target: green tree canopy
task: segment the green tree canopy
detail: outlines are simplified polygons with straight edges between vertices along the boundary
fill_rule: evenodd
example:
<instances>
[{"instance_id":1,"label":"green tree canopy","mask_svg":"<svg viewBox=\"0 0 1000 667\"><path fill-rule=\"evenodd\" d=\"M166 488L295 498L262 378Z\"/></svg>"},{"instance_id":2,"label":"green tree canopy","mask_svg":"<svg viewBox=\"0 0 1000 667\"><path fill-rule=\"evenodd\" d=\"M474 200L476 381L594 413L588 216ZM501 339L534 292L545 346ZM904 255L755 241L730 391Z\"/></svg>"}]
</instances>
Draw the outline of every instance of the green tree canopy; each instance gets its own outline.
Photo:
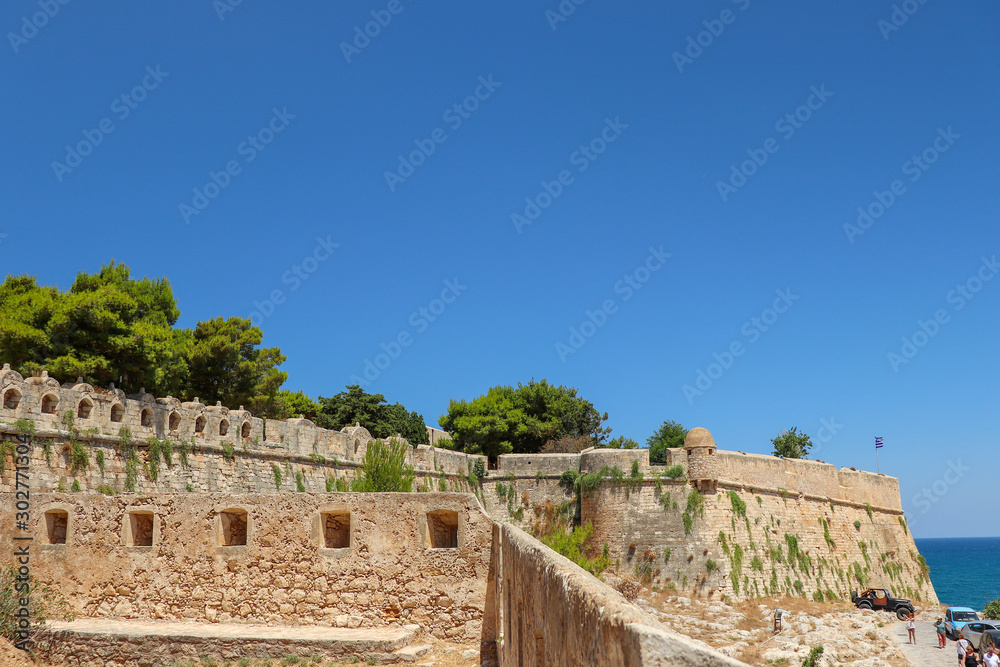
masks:
<instances>
[{"instance_id":1,"label":"green tree canopy","mask_svg":"<svg viewBox=\"0 0 1000 667\"><path fill-rule=\"evenodd\" d=\"M591 436L597 444L603 441L609 430L601 427L608 414L601 415L590 402L578 396L576 389L551 385L545 379L538 383L533 380L526 385L493 387L485 394L471 401L451 399L447 414L441 416L439 423L443 429L452 433L457 449L473 453L479 453L494 457L506 453L537 453L549 441L558 440L564 436Z\"/></svg>"},{"instance_id":2,"label":"green tree canopy","mask_svg":"<svg viewBox=\"0 0 1000 667\"><path fill-rule=\"evenodd\" d=\"M796 427L792 427L790 430L782 432L771 441L774 447L773 455L787 458L808 459L808 451L812 445L810 437L804 433L798 433Z\"/></svg>"},{"instance_id":3,"label":"green tree canopy","mask_svg":"<svg viewBox=\"0 0 1000 667\"><path fill-rule=\"evenodd\" d=\"M638 443L632 438L624 436L618 436L607 441L605 444L601 445L602 448L615 449L635 449L639 447Z\"/></svg>"},{"instance_id":4,"label":"green tree canopy","mask_svg":"<svg viewBox=\"0 0 1000 667\"><path fill-rule=\"evenodd\" d=\"M275 368L287 359L278 348L258 348L262 341L262 332L258 327L252 326L249 318L230 317L224 319L220 317L196 324L188 348L189 379L185 389L187 394L200 397L203 402L221 401L225 405L235 407L242 405L256 413L270 415L278 412L277 392L288 376Z\"/></svg>"},{"instance_id":5,"label":"green tree canopy","mask_svg":"<svg viewBox=\"0 0 1000 667\"><path fill-rule=\"evenodd\" d=\"M315 421L317 425L329 429L338 430L346 426L360 423L376 438L384 439L400 434L412 444L428 444L428 437L423 417L415 412L409 412L400 403L389 405L382 394L369 394L362 389L360 385L349 385L347 390L329 398L318 397L319 409Z\"/></svg>"},{"instance_id":6,"label":"green tree canopy","mask_svg":"<svg viewBox=\"0 0 1000 667\"><path fill-rule=\"evenodd\" d=\"M304 393L300 391L293 392L288 390L280 390L277 395L280 406L275 418L283 419L294 418L302 416L315 422L320 409L320 404Z\"/></svg>"},{"instance_id":7,"label":"green tree canopy","mask_svg":"<svg viewBox=\"0 0 1000 667\"><path fill-rule=\"evenodd\" d=\"M657 464L667 464L667 449L683 447L688 430L679 423L668 419L662 423L653 434L647 438L647 445L650 450L650 462Z\"/></svg>"},{"instance_id":8,"label":"green tree canopy","mask_svg":"<svg viewBox=\"0 0 1000 667\"><path fill-rule=\"evenodd\" d=\"M205 402L221 401L232 408L241 405L269 417L277 406L275 395L287 376L276 369L285 359L278 348L259 348L263 332L244 318L218 318L197 324L194 330L173 328L180 315L169 281L162 279L133 279L127 266L113 261L94 274L80 273L68 291L39 285L33 276L8 276L0 288L0 360L27 376L43 369L62 383L80 378L99 387L113 383L131 394L143 389L160 396L172 395L184 399L199 397Z\"/></svg>"}]
</instances>

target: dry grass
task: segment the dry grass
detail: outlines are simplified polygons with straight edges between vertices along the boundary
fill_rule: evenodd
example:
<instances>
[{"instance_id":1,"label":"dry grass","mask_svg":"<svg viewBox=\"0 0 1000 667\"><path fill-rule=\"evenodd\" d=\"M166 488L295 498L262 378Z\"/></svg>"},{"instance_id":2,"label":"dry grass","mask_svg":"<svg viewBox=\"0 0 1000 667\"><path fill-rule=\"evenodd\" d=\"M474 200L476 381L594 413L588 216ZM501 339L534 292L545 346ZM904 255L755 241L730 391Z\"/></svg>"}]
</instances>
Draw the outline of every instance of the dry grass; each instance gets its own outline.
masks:
<instances>
[{"instance_id":1,"label":"dry grass","mask_svg":"<svg viewBox=\"0 0 1000 667\"><path fill-rule=\"evenodd\" d=\"M764 664L764 649L761 643L752 643L744 648L736 655L737 659L750 665L759 665Z\"/></svg>"},{"instance_id":2,"label":"dry grass","mask_svg":"<svg viewBox=\"0 0 1000 667\"><path fill-rule=\"evenodd\" d=\"M852 611L856 608L851 602L837 601L819 603L807 598L783 596L781 597L767 597L749 601L753 605L763 604L773 609L780 608L787 612L801 612L811 615L844 611Z\"/></svg>"}]
</instances>

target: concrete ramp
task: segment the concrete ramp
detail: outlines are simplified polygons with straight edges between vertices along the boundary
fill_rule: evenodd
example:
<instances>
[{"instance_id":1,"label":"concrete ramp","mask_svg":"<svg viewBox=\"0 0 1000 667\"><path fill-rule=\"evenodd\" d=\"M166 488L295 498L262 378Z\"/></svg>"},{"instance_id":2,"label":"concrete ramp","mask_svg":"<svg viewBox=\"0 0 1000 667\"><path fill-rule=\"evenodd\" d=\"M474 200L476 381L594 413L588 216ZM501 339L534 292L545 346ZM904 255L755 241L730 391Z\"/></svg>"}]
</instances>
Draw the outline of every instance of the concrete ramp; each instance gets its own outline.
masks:
<instances>
[{"instance_id":1,"label":"concrete ramp","mask_svg":"<svg viewBox=\"0 0 1000 667\"><path fill-rule=\"evenodd\" d=\"M69 622L50 622L48 632L38 638L42 654L54 664L76 663L80 656L99 656L105 666L121 666L158 667L207 656L221 662L250 658L280 658L291 655L302 657L319 656L325 659L342 659L355 656L362 660L377 658L380 665L412 661L429 651L430 647L412 645L420 632L419 626L371 628L341 628L310 626L270 626L241 624L199 623L82 618Z\"/></svg>"}]
</instances>

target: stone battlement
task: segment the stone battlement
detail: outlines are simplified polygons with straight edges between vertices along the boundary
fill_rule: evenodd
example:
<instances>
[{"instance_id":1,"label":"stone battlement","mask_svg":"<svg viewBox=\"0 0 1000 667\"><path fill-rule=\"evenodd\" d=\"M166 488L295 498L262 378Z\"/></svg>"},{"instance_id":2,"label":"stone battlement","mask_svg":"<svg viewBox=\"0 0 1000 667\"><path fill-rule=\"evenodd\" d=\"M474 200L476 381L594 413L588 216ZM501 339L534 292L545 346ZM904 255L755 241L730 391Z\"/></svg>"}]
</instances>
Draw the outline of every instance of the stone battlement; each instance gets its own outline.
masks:
<instances>
[{"instance_id":1,"label":"stone battlement","mask_svg":"<svg viewBox=\"0 0 1000 667\"><path fill-rule=\"evenodd\" d=\"M189 448L212 469L210 462L236 451L243 460L278 459L282 462L297 462L309 467L329 461L342 462L345 469L352 469L363 460L368 445L373 439L368 430L359 425L345 427L338 431L321 428L308 419L266 420L254 416L242 407L232 409L221 404L207 405L197 400L185 402L173 397L158 398L145 392L129 395L113 387L104 389L82 382L61 384L43 371L40 376L24 378L5 364L0 373L0 432L14 433L17 420L31 420L36 437L43 439L67 439L71 422L81 441L112 448L119 443L124 428L137 446L146 447L150 439L173 441ZM419 471L463 476L483 457L421 445L408 450L408 462ZM199 490L228 490L224 479L219 481ZM271 475L272 461L263 466L260 478L266 481ZM53 468L57 470L67 462L56 459ZM247 491L247 484L240 484L232 490ZM262 491L271 484L268 480L261 488L251 487ZM45 490L56 489L54 483Z\"/></svg>"}]
</instances>

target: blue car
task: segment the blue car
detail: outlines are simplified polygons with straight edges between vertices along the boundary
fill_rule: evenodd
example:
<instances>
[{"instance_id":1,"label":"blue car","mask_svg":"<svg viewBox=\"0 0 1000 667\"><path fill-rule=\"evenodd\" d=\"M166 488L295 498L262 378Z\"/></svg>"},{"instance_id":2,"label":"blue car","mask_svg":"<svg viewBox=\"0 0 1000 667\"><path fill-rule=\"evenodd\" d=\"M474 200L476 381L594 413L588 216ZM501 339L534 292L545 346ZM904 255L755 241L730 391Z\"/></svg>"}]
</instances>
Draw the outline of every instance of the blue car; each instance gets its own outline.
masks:
<instances>
[{"instance_id":1,"label":"blue car","mask_svg":"<svg viewBox=\"0 0 1000 667\"><path fill-rule=\"evenodd\" d=\"M956 640L959 634L967 623L981 620L975 610L967 607L947 607L945 615L945 626L946 634L951 640Z\"/></svg>"}]
</instances>

